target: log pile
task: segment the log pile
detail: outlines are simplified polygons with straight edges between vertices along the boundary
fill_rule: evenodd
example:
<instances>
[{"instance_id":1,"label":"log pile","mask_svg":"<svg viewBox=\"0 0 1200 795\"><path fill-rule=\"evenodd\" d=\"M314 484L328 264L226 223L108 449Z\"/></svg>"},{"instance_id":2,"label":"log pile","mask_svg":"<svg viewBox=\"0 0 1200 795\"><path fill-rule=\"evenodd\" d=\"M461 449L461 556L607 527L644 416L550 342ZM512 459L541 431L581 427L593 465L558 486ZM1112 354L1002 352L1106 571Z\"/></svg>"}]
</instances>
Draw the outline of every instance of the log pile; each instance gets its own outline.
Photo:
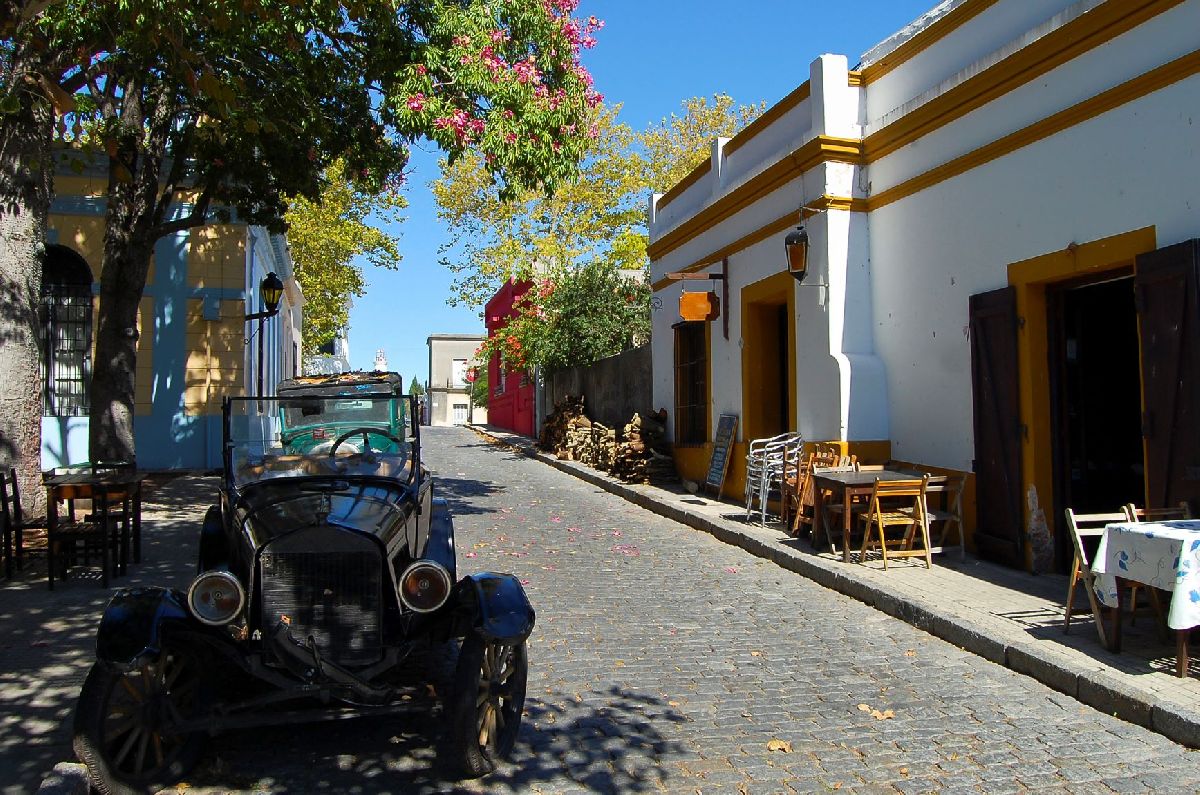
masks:
<instances>
[{"instance_id":1,"label":"log pile","mask_svg":"<svg viewBox=\"0 0 1200 795\"><path fill-rule=\"evenodd\" d=\"M544 424L538 442L539 447L560 459L574 461L611 474L625 482L651 484L677 481L669 444L666 440L665 411L654 412L644 417L635 413L630 422L624 425L621 432L586 417L584 396L568 396L556 405Z\"/></svg>"}]
</instances>

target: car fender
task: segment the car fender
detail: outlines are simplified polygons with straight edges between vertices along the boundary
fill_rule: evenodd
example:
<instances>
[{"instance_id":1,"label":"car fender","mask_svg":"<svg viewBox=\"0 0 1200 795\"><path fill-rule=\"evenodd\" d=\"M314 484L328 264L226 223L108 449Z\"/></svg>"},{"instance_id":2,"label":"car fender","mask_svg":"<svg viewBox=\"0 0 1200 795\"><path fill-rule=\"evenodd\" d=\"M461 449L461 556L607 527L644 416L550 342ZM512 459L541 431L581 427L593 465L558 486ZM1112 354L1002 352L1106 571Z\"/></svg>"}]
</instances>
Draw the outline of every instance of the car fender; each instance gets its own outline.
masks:
<instances>
[{"instance_id":1,"label":"car fender","mask_svg":"<svg viewBox=\"0 0 1200 795\"><path fill-rule=\"evenodd\" d=\"M229 559L228 544L225 535L220 505L212 505L208 510L205 515L201 531L199 545L198 573L228 565Z\"/></svg>"},{"instance_id":2,"label":"car fender","mask_svg":"<svg viewBox=\"0 0 1200 795\"><path fill-rule=\"evenodd\" d=\"M535 613L518 579L510 574L484 572L467 576L459 583L460 599L470 605L474 611L473 629L487 639L513 643L522 641L532 632L535 621Z\"/></svg>"},{"instance_id":3,"label":"car fender","mask_svg":"<svg viewBox=\"0 0 1200 795\"><path fill-rule=\"evenodd\" d=\"M193 618L186 606L186 597L182 592L156 587L119 589L112 597L101 619L97 636L97 658L114 664L129 665L144 657L156 657L160 651L164 632L179 629L192 633L213 634L211 629Z\"/></svg>"},{"instance_id":4,"label":"car fender","mask_svg":"<svg viewBox=\"0 0 1200 795\"><path fill-rule=\"evenodd\" d=\"M432 498L431 503L428 537L423 557L437 562L446 567L453 581L456 576L456 561L453 522L447 501L443 498Z\"/></svg>"}]
</instances>

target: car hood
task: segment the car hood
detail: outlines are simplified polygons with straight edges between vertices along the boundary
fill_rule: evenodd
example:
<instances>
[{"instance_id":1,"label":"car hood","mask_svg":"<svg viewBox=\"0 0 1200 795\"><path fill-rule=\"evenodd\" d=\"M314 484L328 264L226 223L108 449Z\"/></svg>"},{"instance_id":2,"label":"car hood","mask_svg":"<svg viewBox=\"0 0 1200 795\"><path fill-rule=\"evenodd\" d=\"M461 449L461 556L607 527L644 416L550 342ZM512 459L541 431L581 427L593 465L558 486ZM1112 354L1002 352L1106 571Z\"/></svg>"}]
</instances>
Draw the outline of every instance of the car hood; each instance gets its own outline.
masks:
<instances>
[{"instance_id":1,"label":"car hood","mask_svg":"<svg viewBox=\"0 0 1200 795\"><path fill-rule=\"evenodd\" d=\"M236 509L242 529L256 550L272 539L299 529L316 525L333 525L374 535L387 542L402 528L415 507L409 488L403 485L346 480L308 480L301 482L268 481L241 491Z\"/></svg>"}]
</instances>

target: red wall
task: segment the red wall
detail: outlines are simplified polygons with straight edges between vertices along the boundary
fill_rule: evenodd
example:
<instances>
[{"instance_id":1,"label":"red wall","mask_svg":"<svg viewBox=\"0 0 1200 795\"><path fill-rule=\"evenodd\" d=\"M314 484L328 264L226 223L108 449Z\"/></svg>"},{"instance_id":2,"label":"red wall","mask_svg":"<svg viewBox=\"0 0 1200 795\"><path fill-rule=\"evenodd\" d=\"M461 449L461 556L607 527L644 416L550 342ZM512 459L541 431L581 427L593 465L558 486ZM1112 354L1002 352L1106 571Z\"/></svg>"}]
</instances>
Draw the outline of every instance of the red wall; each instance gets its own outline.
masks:
<instances>
[{"instance_id":1,"label":"red wall","mask_svg":"<svg viewBox=\"0 0 1200 795\"><path fill-rule=\"evenodd\" d=\"M488 404L488 423L531 438L534 434L534 384L526 378L524 371L501 374L499 356L494 354L488 364L488 382L491 393ZM532 286L532 282L508 280L486 304L484 316L489 338L505 328L509 318L515 314L514 303ZM497 394L497 388L503 382L503 393Z\"/></svg>"}]
</instances>

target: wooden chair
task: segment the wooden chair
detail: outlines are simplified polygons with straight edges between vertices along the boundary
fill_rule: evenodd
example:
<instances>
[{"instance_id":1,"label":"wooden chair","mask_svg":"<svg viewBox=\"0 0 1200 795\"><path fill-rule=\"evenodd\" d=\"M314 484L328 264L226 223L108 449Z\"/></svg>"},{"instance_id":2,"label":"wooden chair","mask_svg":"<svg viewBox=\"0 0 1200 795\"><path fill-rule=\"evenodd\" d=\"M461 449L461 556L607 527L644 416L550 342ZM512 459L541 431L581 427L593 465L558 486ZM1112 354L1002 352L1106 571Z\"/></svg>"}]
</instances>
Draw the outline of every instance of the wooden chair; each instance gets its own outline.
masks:
<instances>
[{"instance_id":1,"label":"wooden chair","mask_svg":"<svg viewBox=\"0 0 1200 795\"><path fill-rule=\"evenodd\" d=\"M1136 522L1170 521L1175 520L1189 520L1193 518L1188 502L1183 501L1177 507L1167 508L1139 508L1133 503L1125 504L1124 509L1127 521Z\"/></svg>"},{"instance_id":2,"label":"wooden chair","mask_svg":"<svg viewBox=\"0 0 1200 795\"><path fill-rule=\"evenodd\" d=\"M30 549L42 548L44 544L46 523L44 519L27 517L22 509L19 484L15 467L0 472L0 519L3 523L4 564L6 577L12 578L14 566L18 570L23 570L26 553Z\"/></svg>"},{"instance_id":3,"label":"wooden chair","mask_svg":"<svg viewBox=\"0 0 1200 795\"><path fill-rule=\"evenodd\" d=\"M860 562L864 560L868 547L874 547L876 539L883 558L883 568L887 569L889 556L898 558L923 557L927 568L931 568L931 555L928 518L925 513L926 491L929 475L919 479L891 481L876 480L866 511L859 518L866 525L860 555ZM888 538L888 528L902 526L906 528L904 535L898 538ZM913 544L919 531L922 542L922 549L914 549Z\"/></svg>"},{"instance_id":4,"label":"wooden chair","mask_svg":"<svg viewBox=\"0 0 1200 795\"><path fill-rule=\"evenodd\" d=\"M1074 548L1074 558L1072 563L1064 619L1064 633L1068 633L1071 619L1074 609L1074 594L1076 585L1082 581L1090 606L1100 641L1107 648L1109 644L1103 621L1103 608L1095 594L1094 585L1095 575L1092 571L1090 558L1085 540L1102 536L1106 525L1110 523L1129 521L1125 511L1108 513L1079 514L1067 507L1065 514L1068 531ZM1151 601L1156 613L1161 619L1161 608L1156 595L1151 588Z\"/></svg>"},{"instance_id":5,"label":"wooden chair","mask_svg":"<svg viewBox=\"0 0 1200 795\"><path fill-rule=\"evenodd\" d=\"M965 536L962 512L962 503L966 480L966 475L930 475L926 487L926 495L941 495L941 505L935 509L926 505L926 515L931 527L935 525L940 526L940 531L931 552L944 552L946 541L952 530L957 533L960 558L965 560Z\"/></svg>"},{"instance_id":6,"label":"wooden chair","mask_svg":"<svg viewBox=\"0 0 1200 795\"><path fill-rule=\"evenodd\" d=\"M838 551L830 528L837 527L839 534L843 525L844 503L833 501L831 492L825 491L822 495L822 523L825 530L825 542L833 552ZM813 472L840 472L857 471L857 461L855 455L838 455L832 465L827 467L815 467ZM851 502L851 514L857 513L866 508L866 502ZM814 532L814 545L816 545L815 530ZM815 490L813 494L815 500Z\"/></svg>"},{"instance_id":7,"label":"wooden chair","mask_svg":"<svg viewBox=\"0 0 1200 795\"><path fill-rule=\"evenodd\" d=\"M836 448L819 446L805 456L797 469L797 475L794 481L788 484L788 498L791 513L790 534L794 537L800 537L802 525L808 525L811 534L813 519L811 511L814 506L814 495L811 476L814 467L824 467L835 465L840 457Z\"/></svg>"}]
</instances>

